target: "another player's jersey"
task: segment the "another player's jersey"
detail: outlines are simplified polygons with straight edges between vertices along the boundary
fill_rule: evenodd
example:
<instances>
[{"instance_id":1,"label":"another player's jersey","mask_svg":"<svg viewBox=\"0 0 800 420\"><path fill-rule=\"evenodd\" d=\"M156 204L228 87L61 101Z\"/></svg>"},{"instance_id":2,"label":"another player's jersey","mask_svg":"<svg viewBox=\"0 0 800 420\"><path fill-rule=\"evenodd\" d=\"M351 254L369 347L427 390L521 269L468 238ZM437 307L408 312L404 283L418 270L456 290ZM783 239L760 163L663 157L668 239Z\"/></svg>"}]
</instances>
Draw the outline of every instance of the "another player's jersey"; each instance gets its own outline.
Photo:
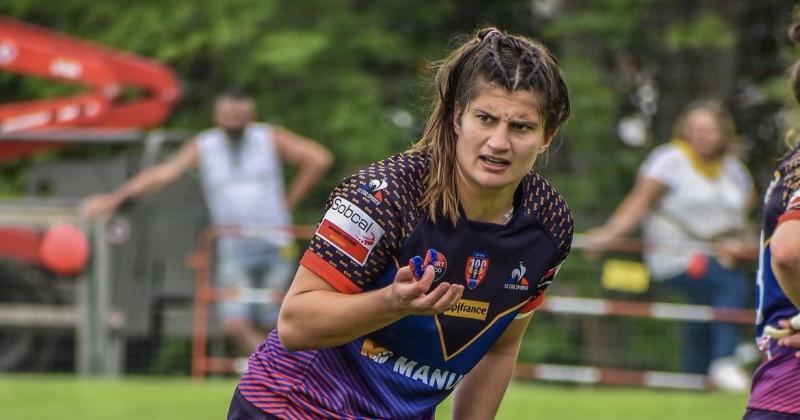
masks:
<instances>
[{"instance_id":1,"label":"another player's jersey","mask_svg":"<svg viewBox=\"0 0 800 420\"><path fill-rule=\"evenodd\" d=\"M397 270L415 256L424 256L428 249L437 249L434 286L443 281L466 286L462 298L453 309L434 316L410 316L349 343L332 348L288 353L281 345L274 331L250 358L249 369L240 382L239 391L258 408L283 418L432 418L436 407L480 360L514 319L532 314L569 251L573 231L571 215L562 197L537 173L526 175L516 192L514 217L505 225L468 221L462 217L455 227L448 218L440 216L433 222L419 205L424 189L422 182L428 169L428 156L415 153L404 153L379 162L346 179L331 195L325 216L300 263L343 293L359 293L391 285Z\"/></svg>"},{"instance_id":2,"label":"another player's jersey","mask_svg":"<svg viewBox=\"0 0 800 420\"><path fill-rule=\"evenodd\" d=\"M796 147L780 164L766 193L764 221L761 234L761 247L757 283L756 303L757 307L757 340L759 347L766 354L767 359L758 369L754 375L752 392L748 407L772 411L800 414L800 388L797 383L800 376L800 360L794 357L795 349L778 346L776 342L763 334L765 326L770 325L778 327L778 320L789 318L798 313L798 309L788 299L781 289L771 268L770 238L779 224L789 220L800 220L800 147Z\"/></svg>"}]
</instances>

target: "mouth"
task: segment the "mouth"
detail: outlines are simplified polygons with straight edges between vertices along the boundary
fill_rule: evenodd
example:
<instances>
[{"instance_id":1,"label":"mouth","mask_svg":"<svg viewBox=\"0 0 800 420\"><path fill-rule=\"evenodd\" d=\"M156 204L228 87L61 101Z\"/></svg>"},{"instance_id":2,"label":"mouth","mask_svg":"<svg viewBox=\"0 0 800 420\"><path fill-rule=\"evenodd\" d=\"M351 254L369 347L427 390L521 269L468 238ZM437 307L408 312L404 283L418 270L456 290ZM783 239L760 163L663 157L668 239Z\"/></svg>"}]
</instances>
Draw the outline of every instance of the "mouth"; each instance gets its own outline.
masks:
<instances>
[{"instance_id":1,"label":"mouth","mask_svg":"<svg viewBox=\"0 0 800 420\"><path fill-rule=\"evenodd\" d=\"M482 155L478 157L482 164L489 169L502 170L510 166L510 161L506 159L488 155Z\"/></svg>"}]
</instances>

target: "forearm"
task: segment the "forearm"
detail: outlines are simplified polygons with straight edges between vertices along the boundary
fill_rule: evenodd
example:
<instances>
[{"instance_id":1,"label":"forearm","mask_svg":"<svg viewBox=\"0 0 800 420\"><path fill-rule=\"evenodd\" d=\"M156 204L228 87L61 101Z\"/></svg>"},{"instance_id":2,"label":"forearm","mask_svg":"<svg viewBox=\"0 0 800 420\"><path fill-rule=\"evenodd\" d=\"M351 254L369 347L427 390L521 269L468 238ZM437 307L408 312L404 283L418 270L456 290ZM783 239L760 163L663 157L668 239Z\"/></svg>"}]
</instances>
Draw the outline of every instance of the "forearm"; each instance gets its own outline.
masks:
<instances>
[{"instance_id":1,"label":"forearm","mask_svg":"<svg viewBox=\"0 0 800 420\"><path fill-rule=\"evenodd\" d=\"M628 195L620 205L609 218L603 227L616 236L622 236L629 233L640 224L645 215L649 212L650 205L645 201L644 197L637 195Z\"/></svg>"},{"instance_id":2,"label":"forearm","mask_svg":"<svg viewBox=\"0 0 800 420\"><path fill-rule=\"evenodd\" d=\"M494 418L511 379L516 365L516 353L511 354L499 353L488 353L462 381L457 387L455 392L452 419L457 420L474 419L478 420Z\"/></svg>"},{"instance_id":3,"label":"forearm","mask_svg":"<svg viewBox=\"0 0 800 420\"><path fill-rule=\"evenodd\" d=\"M333 291L315 290L304 292L293 296L282 304L278 325L278 331L284 346L291 350L299 350L337 346L346 343L398 320L403 316L389 309L386 288L374 291L349 295Z\"/></svg>"},{"instance_id":4,"label":"forearm","mask_svg":"<svg viewBox=\"0 0 800 420\"><path fill-rule=\"evenodd\" d=\"M301 167L290 185L288 189L286 198L287 206L290 210L294 210L302 199L324 174L327 170L328 166L320 163L308 164Z\"/></svg>"},{"instance_id":5,"label":"forearm","mask_svg":"<svg viewBox=\"0 0 800 420\"><path fill-rule=\"evenodd\" d=\"M155 170L153 171L147 171L140 173L130 180L109 194L119 205L128 200L157 191L162 188L171 181L164 171Z\"/></svg>"}]
</instances>

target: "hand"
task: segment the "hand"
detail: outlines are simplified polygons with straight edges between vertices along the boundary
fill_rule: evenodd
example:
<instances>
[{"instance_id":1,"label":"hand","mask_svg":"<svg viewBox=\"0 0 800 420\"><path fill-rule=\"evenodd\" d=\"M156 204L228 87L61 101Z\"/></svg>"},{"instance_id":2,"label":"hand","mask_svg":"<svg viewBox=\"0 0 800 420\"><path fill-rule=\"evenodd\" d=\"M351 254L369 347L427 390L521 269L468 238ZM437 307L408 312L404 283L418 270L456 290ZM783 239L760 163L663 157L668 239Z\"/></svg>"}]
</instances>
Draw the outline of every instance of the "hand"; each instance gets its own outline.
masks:
<instances>
[{"instance_id":1,"label":"hand","mask_svg":"<svg viewBox=\"0 0 800 420\"><path fill-rule=\"evenodd\" d=\"M118 200L108 194L103 194L99 195L94 195L87 198L82 201L79 207L79 211L81 216L92 219L104 219L110 217L115 211L119 204Z\"/></svg>"},{"instance_id":2,"label":"hand","mask_svg":"<svg viewBox=\"0 0 800 420\"><path fill-rule=\"evenodd\" d=\"M791 347L800 350L800 314L790 319L779 320L779 326L784 329L791 331L790 334L782 338L778 339L778 346ZM800 359L800 351L795 352L795 358Z\"/></svg>"},{"instance_id":3,"label":"hand","mask_svg":"<svg viewBox=\"0 0 800 420\"><path fill-rule=\"evenodd\" d=\"M748 256L753 247L750 242L739 239L724 239L714 243L714 249L717 259L724 265L728 267L734 266L736 262Z\"/></svg>"},{"instance_id":4,"label":"hand","mask_svg":"<svg viewBox=\"0 0 800 420\"><path fill-rule=\"evenodd\" d=\"M428 264L421 278L417 279L409 266L405 266L398 270L393 283L389 288L389 306L403 316L410 315L434 315L450 309L457 303L463 294L464 286L442 282L432 290L428 290L432 285L435 274L433 266Z\"/></svg>"}]
</instances>

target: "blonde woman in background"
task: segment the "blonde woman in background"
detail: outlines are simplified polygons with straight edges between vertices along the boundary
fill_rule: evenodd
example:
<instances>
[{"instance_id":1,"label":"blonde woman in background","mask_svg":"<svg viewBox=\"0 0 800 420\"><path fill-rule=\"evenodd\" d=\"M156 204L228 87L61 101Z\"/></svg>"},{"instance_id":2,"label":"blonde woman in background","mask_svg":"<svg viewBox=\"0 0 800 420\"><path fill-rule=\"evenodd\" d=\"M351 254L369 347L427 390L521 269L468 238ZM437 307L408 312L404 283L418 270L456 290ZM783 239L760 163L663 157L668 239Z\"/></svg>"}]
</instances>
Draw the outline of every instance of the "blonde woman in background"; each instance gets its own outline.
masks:
<instances>
[{"instance_id":1,"label":"blonde woman in background","mask_svg":"<svg viewBox=\"0 0 800 420\"><path fill-rule=\"evenodd\" d=\"M750 301L747 278L736 267L736 262L754 252L755 240L748 233L748 215L754 201L752 180L748 171L735 154L735 129L731 118L717 102L700 102L690 106L675 124L672 141L653 150L641 167L636 184L606 222L588 234L588 247L601 249L621 239L642 224L645 244L644 259L655 280L684 295L690 303L731 308L745 307ZM707 323L688 322L684 327L683 365L685 371L702 374L707 372L713 386L720 390L745 391L748 385L747 376L739 366L734 355L739 339L739 327L730 323Z\"/></svg>"}]
</instances>

